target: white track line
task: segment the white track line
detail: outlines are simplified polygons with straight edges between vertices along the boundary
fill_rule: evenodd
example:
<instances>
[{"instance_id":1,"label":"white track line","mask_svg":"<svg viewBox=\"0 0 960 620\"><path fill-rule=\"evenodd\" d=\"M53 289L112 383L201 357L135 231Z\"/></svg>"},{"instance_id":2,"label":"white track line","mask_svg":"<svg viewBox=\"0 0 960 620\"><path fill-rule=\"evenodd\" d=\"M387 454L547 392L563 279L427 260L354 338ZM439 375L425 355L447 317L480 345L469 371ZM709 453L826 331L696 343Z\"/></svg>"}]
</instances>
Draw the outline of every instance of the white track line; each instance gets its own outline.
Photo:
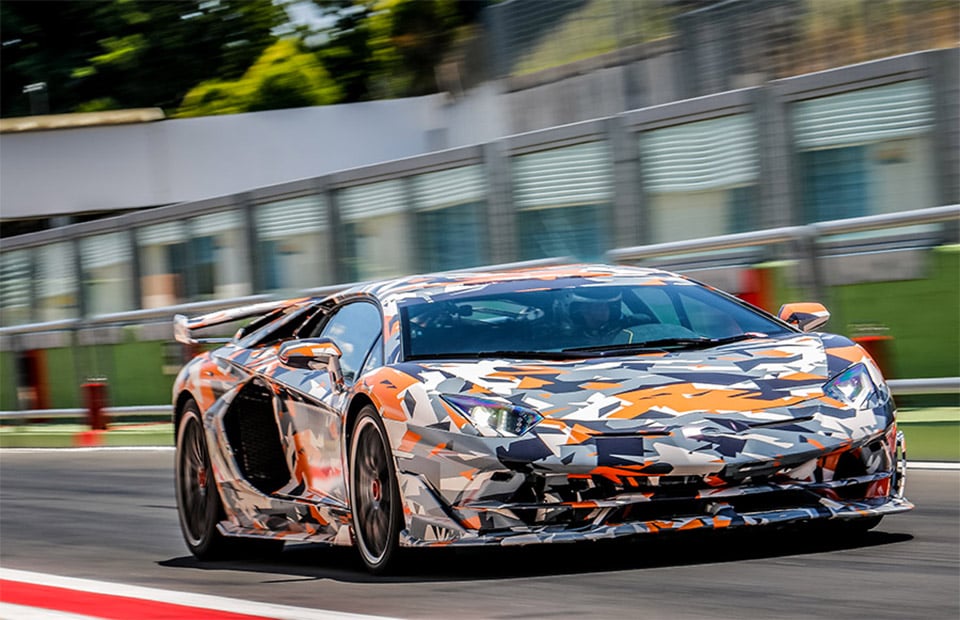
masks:
<instances>
[{"instance_id":1,"label":"white track line","mask_svg":"<svg viewBox=\"0 0 960 620\"><path fill-rule=\"evenodd\" d=\"M284 620L385 620L389 617L289 606L208 595L183 592L85 579L64 577L42 573L0 568L0 579L107 595L134 598L169 604L217 610L239 614L257 615Z\"/></svg>"},{"instance_id":2,"label":"white track line","mask_svg":"<svg viewBox=\"0 0 960 620\"><path fill-rule=\"evenodd\" d=\"M908 461L907 465L908 469L914 469L921 470L925 469L934 470L960 470L960 462L944 462L922 461Z\"/></svg>"},{"instance_id":3,"label":"white track line","mask_svg":"<svg viewBox=\"0 0 960 620\"><path fill-rule=\"evenodd\" d=\"M7 620L98 620L96 617L83 615L79 615L70 613L10 604L0 602L0 618Z\"/></svg>"}]
</instances>

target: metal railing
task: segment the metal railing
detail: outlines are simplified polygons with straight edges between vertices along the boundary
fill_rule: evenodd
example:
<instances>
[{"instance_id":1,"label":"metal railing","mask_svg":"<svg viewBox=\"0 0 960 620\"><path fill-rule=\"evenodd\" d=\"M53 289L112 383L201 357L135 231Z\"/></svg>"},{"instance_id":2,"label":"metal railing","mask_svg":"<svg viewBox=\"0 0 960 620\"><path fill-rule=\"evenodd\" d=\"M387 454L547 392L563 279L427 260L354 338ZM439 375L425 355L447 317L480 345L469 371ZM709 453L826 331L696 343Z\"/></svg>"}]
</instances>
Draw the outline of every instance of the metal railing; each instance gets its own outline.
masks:
<instances>
[{"instance_id":1,"label":"metal railing","mask_svg":"<svg viewBox=\"0 0 960 620\"><path fill-rule=\"evenodd\" d=\"M813 279L818 278L818 259L817 242L827 236L871 231L933 223L960 221L960 204L826 222L689 240L615 249L606 254L611 262L638 262L646 259L714 252L739 248L788 243L795 243L800 248L798 257L809 265ZM175 314L194 314L276 299L269 295L255 295L230 299L191 303L163 308L102 315L86 318L0 328L1 337L65 330L74 331L79 329L108 325L126 325L169 319ZM888 382L895 395L960 394L960 377L895 379ZM89 414L86 408L0 411L0 421L39 418L83 418ZM107 407L102 410L109 417L170 415L170 405ZM569 262L569 258L555 258L495 265L464 270L504 269L541 266ZM310 289L290 296L325 295L351 285L344 284ZM814 282L815 286L822 286L824 282Z\"/></svg>"},{"instance_id":2,"label":"metal railing","mask_svg":"<svg viewBox=\"0 0 960 620\"><path fill-rule=\"evenodd\" d=\"M960 219L960 205L942 206L895 213L883 214L780 228L638 246L610 250L607 254L608 259L614 262L627 262L673 255L688 254L790 242L814 240L824 236L885 229L942 222Z\"/></svg>"},{"instance_id":3,"label":"metal railing","mask_svg":"<svg viewBox=\"0 0 960 620\"><path fill-rule=\"evenodd\" d=\"M725 251L733 249L787 244L791 245L793 256L800 264L808 295L815 299L826 299L826 279L821 266L821 242L825 237L939 223L960 221L960 205L955 204L903 212L882 214L795 226L632 247L613 249L606 254L610 262L635 263L654 258L679 257Z\"/></svg>"},{"instance_id":4,"label":"metal railing","mask_svg":"<svg viewBox=\"0 0 960 620\"><path fill-rule=\"evenodd\" d=\"M886 381L895 396L917 395L960 394L960 377L947 377L943 378L896 379Z\"/></svg>"},{"instance_id":5,"label":"metal railing","mask_svg":"<svg viewBox=\"0 0 960 620\"><path fill-rule=\"evenodd\" d=\"M60 408L58 409L36 409L17 411L0 411L0 422L11 420L29 420L33 419L44 420L52 419L61 420L65 419L76 420L89 418L89 410L85 408ZM171 416L173 409L171 404L164 405L152 405L105 407L102 411L109 418L124 417L152 417Z\"/></svg>"},{"instance_id":6,"label":"metal railing","mask_svg":"<svg viewBox=\"0 0 960 620\"><path fill-rule=\"evenodd\" d=\"M960 394L960 377L947 377L943 378L897 379L887 381L894 396L922 395ZM37 420L64 419L81 420L89 417L89 410L82 408L65 408L61 409L37 409L18 411L0 411L0 423L12 420ZM105 407L102 412L109 418L122 417L152 417L171 416L173 411L172 405L144 405L138 406Z\"/></svg>"},{"instance_id":7,"label":"metal railing","mask_svg":"<svg viewBox=\"0 0 960 620\"><path fill-rule=\"evenodd\" d=\"M82 328L115 325L127 325L169 320L179 313L186 316L203 314L220 310L259 303L304 297L321 297L365 283L363 281L310 288L282 295L261 294L232 298L188 303L152 309L145 309L98 315L85 318L79 318L4 327L0 327L0 337L55 331L74 331ZM557 265L573 262L572 257L556 257L495 264L455 270L449 272L468 272L482 270L505 270Z\"/></svg>"}]
</instances>

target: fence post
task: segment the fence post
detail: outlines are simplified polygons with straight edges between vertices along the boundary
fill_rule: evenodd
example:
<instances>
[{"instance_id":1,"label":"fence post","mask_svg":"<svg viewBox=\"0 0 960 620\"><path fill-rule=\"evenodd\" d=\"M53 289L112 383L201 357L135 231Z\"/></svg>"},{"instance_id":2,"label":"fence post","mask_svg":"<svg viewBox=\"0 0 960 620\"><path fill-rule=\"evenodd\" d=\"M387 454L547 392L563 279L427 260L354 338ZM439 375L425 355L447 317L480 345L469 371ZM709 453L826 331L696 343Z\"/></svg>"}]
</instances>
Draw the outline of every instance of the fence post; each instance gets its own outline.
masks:
<instances>
[{"instance_id":1,"label":"fence post","mask_svg":"<svg viewBox=\"0 0 960 620\"><path fill-rule=\"evenodd\" d=\"M91 430L104 430L107 428L106 417L104 410L107 404L107 386L106 379L102 378L92 378L82 385L84 399L87 409L87 417Z\"/></svg>"}]
</instances>

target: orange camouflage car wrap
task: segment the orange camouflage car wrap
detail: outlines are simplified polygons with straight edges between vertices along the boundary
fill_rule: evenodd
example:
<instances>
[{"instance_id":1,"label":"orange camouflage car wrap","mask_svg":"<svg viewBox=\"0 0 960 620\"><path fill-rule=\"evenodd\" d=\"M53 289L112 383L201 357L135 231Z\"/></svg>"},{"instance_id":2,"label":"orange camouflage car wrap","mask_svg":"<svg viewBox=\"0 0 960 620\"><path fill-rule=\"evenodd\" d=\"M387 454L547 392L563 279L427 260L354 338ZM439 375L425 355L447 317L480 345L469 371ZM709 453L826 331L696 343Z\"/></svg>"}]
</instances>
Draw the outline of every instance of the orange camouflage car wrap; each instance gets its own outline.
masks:
<instances>
[{"instance_id":1,"label":"orange camouflage car wrap","mask_svg":"<svg viewBox=\"0 0 960 620\"><path fill-rule=\"evenodd\" d=\"M485 319L462 302L493 293L516 295L532 291L580 290L612 283L629 287L706 287L684 277L658 270L594 264L484 273L454 273L414 277L363 285L323 298L276 306L272 321L185 365L173 390L179 412L190 398L200 411L223 515L217 529L225 535L354 544L356 523L351 504L351 432L359 410L372 405L386 434L393 476L400 501L398 540L400 546L516 544L597 539L675 530L707 529L826 520L864 522L913 508L903 495L905 466L902 434L897 432L894 402L875 364L864 350L843 336L801 332L755 308L744 309L776 328L690 347L661 345L593 352L566 349L525 358L505 350L501 356L415 355L411 346L412 309L460 303L460 319ZM310 336L308 327L324 325L343 305L358 301L376 305L382 325L366 362L342 389L326 363L298 368L280 362L283 343ZM525 311L526 329L533 329L543 312ZM370 491L381 502L383 493L375 480ZM502 325L494 309L488 322ZM497 422L478 423L478 414Z\"/></svg>"}]
</instances>

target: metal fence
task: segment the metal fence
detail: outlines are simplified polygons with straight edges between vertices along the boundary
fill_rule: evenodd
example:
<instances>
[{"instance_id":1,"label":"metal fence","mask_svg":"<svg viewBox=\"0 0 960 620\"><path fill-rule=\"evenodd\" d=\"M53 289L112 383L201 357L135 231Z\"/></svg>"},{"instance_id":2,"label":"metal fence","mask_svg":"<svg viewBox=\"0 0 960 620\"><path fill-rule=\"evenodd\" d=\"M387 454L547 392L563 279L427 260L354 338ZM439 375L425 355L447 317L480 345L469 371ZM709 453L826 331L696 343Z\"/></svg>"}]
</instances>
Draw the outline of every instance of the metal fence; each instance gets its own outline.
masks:
<instances>
[{"instance_id":1,"label":"metal fence","mask_svg":"<svg viewBox=\"0 0 960 620\"><path fill-rule=\"evenodd\" d=\"M680 52L683 60L675 67L684 84L686 96L696 96L759 83L763 81L922 50L956 46L960 35L960 5L951 0L629 0L511 0L488 6L487 25L492 42L489 53L499 77L535 72L589 57L659 41Z\"/></svg>"}]
</instances>

